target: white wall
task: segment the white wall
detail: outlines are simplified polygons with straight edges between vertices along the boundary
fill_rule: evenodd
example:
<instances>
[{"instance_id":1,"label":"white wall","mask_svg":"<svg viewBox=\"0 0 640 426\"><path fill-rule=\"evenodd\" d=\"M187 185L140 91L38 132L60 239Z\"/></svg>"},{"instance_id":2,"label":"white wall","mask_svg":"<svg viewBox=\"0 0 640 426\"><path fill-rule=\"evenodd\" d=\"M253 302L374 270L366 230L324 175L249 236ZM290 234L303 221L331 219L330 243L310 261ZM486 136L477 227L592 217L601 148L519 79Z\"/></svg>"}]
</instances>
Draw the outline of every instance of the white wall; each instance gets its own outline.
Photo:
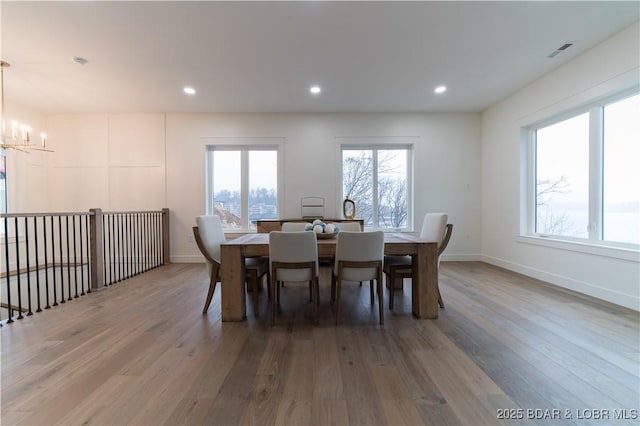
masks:
<instances>
[{"instance_id":1,"label":"white wall","mask_svg":"<svg viewBox=\"0 0 640 426\"><path fill-rule=\"evenodd\" d=\"M639 25L637 23L538 80L485 111L482 116L482 260L574 290L638 310L640 306L640 269L638 252L601 249L582 249L577 245L548 243L540 246L534 239L520 238L524 191L520 179L526 172L521 139L521 128L539 120L636 84L640 81L639 56Z\"/></svg>"},{"instance_id":2,"label":"white wall","mask_svg":"<svg viewBox=\"0 0 640 426\"><path fill-rule=\"evenodd\" d=\"M55 152L48 154L48 180L51 190L48 194L48 211L84 211L99 207L106 211L141 210L156 210L166 206L165 167L165 118L163 114L138 114L134 115L62 115L50 116L47 125L50 146Z\"/></svg>"},{"instance_id":3,"label":"white wall","mask_svg":"<svg viewBox=\"0 0 640 426\"><path fill-rule=\"evenodd\" d=\"M254 138L267 138L282 143L284 160L283 193L278 195L284 197L284 217L300 217L300 198L304 196L320 196L325 198L325 216L341 215L341 204L338 171L340 143L352 143L365 140L367 136L380 137L399 143L414 142L415 216L416 228L420 226L422 216L429 211L447 211L454 226L454 233L445 259L456 260L479 259L480 204L478 183L480 179L479 114L470 113L450 114L389 114L359 113L310 114L171 114L167 116L167 203L172 212L171 240L173 261L201 261L200 256L192 238L192 228L195 216L205 213L205 146L217 138L226 140Z\"/></svg>"},{"instance_id":4,"label":"white wall","mask_svg":"<svg viewBox=\"0 0 640 426\"><path fill-rule=\"evenodd\" d=\"M478 260L480 256L480 113L416 114L412 113L258 114L211 114L54 115L47 118L46 126L50 146L55 152L46 155L46 169L24 183L23 203L12 205L10 212L39 211L86 211L95 206L107 211L159 209L167 206L171 211L171 260L175 262L201 262L202 258L192 238L192 229L196 216L205 213L205 145L221 140L245 141L249 138L266 138L282 145L283 153L283 217L300 217L300 197L312 195L325 197L327 217L342 215L338 171L340 143L370 142L381 136L385 141L414 144L414 186L415 226L419 229L423 214L432 211L446 211L455 227L444 260ZM18 166L12 170L17 180L24 180L24 173L32 174L31 169Z\"/></svg>"}]
</instances>

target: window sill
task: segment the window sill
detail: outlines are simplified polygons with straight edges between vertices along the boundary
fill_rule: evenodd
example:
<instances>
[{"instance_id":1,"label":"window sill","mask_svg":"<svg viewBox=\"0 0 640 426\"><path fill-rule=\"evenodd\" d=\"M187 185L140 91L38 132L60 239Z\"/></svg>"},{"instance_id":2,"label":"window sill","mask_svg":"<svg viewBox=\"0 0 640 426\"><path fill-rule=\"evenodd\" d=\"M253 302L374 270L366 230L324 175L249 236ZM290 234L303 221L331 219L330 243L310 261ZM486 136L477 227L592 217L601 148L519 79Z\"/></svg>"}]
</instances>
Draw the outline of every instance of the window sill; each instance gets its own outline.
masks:
<instances>
[{"instance_id":1,"label":"window sill","mask_svg":"<svg viewBox=\"0 0 640 426\"><path fill-rule=\"evenodd\" d=\"M640 250L636 249L617 247L601 244L573 241L559 239L548 237L521 235L516 238L517 243L534 245L575 252L597 256L604 257L633 262L640 263Z\"/></svg>"}]
</instances>

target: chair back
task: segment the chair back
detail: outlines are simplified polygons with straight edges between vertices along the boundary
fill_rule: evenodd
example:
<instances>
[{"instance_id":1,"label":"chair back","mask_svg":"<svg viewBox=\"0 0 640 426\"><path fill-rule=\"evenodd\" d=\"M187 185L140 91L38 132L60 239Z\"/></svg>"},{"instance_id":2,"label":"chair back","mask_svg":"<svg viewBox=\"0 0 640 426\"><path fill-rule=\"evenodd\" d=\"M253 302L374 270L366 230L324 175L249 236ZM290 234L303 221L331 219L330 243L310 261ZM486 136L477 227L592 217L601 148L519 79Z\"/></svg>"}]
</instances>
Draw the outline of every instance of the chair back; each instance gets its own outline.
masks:
<instances>
[{"instance_id":1,"label":"chair back","mask_svg":"<svg viewBox=\"0 0 640 426\"><path fill-rule=\"evenodd\" d=\"M434 241L438 243L439 248L442 244L446 235L447 227L448 215L444 213L427 213L424 217L423 223L420 235L420 239L427 241Z\"/></svg>"},{"instance_id":2,"label":"chair back","mask_svg":"<svg viewBox=\"0 0 640 426\"><path fill-rule=\"evenodd\" d=\"M281 231L284 232L300 232L305 231L306 222L283 222L282 225Z\"/></svg>"},{"instance_id":3,"label":"chair back","mask_svg":"<svg viewBox=\"0 0 640 426\"><path fill-rule=\"evenodd\" d=\"M360 262L383 261L384 253L384 234L382 231L356 232L341 231L337 237L336 253L335 257L334 272L337 276L340 261L355 262ZM349 281L364 281L378 279L376 268L344 268L342 272L342 279Z\"/></svg>"},{"instance_id":4,"label":"chair back","mask_svg":"<svg viewBox=\"0 0 640 426\"><path fill-rule=\"evenodd\" d=\"M353 222L341 222L335 223L339 228L342 233L342 231L353 232L361 232L362 230L361 226L359 222L351 221Z\"/></svg>"},{"instance_id":5,"label":"chair back","mask_svg":"<svg viewBox=\"0 0 640 426\"><path fill-rule=\"evenodd\" d=\"M273 231L269 233L269 249L270 271L273 262L287 263L310 262L315 262L316 277L312 276L311 272L308 268L302 269L279 269L274 273L277 275L271 278L277 281L285 281L289 282L302 281L309 281L317 277L319 270L317 244L316 232L291 232Z\"/></svg>"},{"instance_id":6,"label":"chair back","mask_svg":"<svg viewBox=\"0 0 640 426\"><path fill-rule=\"evenodd\" d=\"M196 217L196 222L201 242L201 251L203 250L214 260L220 263L220 245L226 241L220 217L216 215L204 215Z\"/></svg>"}]
</instances>

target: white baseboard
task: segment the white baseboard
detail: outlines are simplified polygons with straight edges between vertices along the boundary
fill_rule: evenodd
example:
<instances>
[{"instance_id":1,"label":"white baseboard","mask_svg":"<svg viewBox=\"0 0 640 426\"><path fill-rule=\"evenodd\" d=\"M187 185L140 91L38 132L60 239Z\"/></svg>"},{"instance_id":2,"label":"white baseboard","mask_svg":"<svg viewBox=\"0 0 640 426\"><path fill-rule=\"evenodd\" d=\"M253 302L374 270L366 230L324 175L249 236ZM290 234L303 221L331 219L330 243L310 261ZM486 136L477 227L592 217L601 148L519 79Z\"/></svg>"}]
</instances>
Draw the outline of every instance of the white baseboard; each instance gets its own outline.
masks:
<instances>
[{"instance_id":1,"label":"white baseboard","mask_svg":"<svg viewBox=\"0 0 640 426\"><path fill-rule=\"evenodd\" d=\"M170 258L171 263L205 263L205 260L203 256L199 255L171 255Z\"/></svg>"},{"instance_id":2,"label":"white baseboard","mask_svg":"<svg viewBox=\"0 0 640 426\"><path fill-rule=\"evenodd\" d=\"M486 255L481 255L481 261L506 269L564 288L613 303L636 311L640 311L640 298L598 286L582 281L561 275L538 269Z\"/></svg>"},{"instance_id":3,"label":"white baseboard","mask_svg":"<svg viewBox=\"0 0 640 426\"><path fill-rule=\"evenodd\" d=\"M462 262L481 261L481 254L451 254L443 253L441 256L441 262Z\"/></svg>"}]
</instances>

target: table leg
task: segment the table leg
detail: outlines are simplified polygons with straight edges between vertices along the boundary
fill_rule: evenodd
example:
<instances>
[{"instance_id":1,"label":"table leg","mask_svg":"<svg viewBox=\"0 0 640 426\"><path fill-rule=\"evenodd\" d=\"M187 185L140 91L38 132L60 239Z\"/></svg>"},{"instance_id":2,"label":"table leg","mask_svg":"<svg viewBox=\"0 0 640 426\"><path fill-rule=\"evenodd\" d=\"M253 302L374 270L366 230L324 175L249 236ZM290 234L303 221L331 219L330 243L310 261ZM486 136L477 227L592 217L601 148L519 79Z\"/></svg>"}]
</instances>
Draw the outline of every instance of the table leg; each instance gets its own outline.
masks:
<instances>
[{"instance_id":1,"label":"table leg","mask_svg":"<svg viewBox=\"0 0 640 426\"><path fill-rule=\"evenodd\" d=\"M230 245L221 245L221 284L222 318L223 321L243 321L246 317L246 310L244 290L244 274L243 261L241 247Z\"/></svg>"},{"instance_id":2,"label":"table leg","mask_svg":"<svg viewBox=\"0 0 640 426\"><path fill-rule=\"evenodd\" d=\"M438 316L438 287L437 246L434 242L427 244L418 244L417 253L412 256L413 274L414 278L412 281L412 302L413 314L418 318L423 318L436 319Z\"/></svg>"}]
</instances>

